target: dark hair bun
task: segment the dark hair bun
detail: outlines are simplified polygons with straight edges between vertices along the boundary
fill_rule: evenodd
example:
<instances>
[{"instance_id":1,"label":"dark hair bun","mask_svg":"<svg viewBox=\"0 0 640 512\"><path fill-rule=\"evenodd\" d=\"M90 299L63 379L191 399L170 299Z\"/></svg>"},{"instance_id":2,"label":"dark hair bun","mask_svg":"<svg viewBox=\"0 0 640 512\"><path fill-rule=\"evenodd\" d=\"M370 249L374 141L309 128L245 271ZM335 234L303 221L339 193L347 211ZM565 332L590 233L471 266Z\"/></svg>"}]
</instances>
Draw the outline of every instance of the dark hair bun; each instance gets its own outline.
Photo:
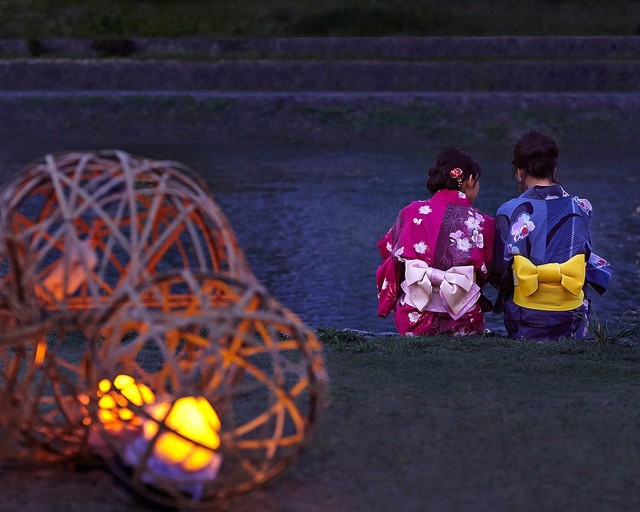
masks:
<instances>
[{"instance_id":1,"label":"dark hair bun","mask_svg":"<svg viewBox=\"0 0 640 512\"><path fill-rule=\"evenodd\" d=\"M481 172L481 168L475 159L457 147L452 147L444 150L437 156L433 165L429 170L426 185L428 190L433 193L443 189L458 190L461 182L467 179L471 176L475 179L479 179ZM452 177L451 170L458 168L462 171L462 175L458 178Z\"/></svg>"}]
</instances>

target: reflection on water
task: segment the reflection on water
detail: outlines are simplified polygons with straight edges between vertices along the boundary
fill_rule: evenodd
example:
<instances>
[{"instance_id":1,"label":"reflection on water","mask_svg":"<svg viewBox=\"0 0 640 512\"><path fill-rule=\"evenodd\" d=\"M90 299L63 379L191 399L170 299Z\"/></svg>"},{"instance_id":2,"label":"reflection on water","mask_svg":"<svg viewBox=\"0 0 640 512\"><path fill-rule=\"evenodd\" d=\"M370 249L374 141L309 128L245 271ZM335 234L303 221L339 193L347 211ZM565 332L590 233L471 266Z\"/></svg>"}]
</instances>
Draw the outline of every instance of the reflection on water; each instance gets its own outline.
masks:
<instances>
[{"instance_id":1,"label":"reflection on water","mask_svg":"<svg viewBox=\"0 0 640 512\"><path fill-rule=\"evenodd\" d=\"M214 148L201 144L157 147L129 142L119 147L134 154L182 161L197 170L208 183L217 201L227 216L256 275L272 295L298 314L312 327L352 328L375 331L394 331L393 318L377 319L375 271L379 262L376 242L392 224L399 209L413 199L429 197L424 187L425 173L440 148L413 150L369 148L271 147ZM560 177L569 193L587 197L594 206L592 233L595 250L614 264L615 274L610 290L602 297L594 297L594 307L599 317L606 319L620 318L627 310L638 310L635 293L640 287L640 160L633 161L634 155L582 155L582 151L561 148ZM500 151L466 148L479 160L484 172L476 206L492 214L503 201L515 195L515 185L511 180L508 147ZM47 151L80 148L84 144L74 146L34 149L5 148L0 154L3 182L8 173ZM500 316L489 314L487 320L492 331L504 332ZM490 288L486 295L496 296Z\"/></svg>"}]
</instances>

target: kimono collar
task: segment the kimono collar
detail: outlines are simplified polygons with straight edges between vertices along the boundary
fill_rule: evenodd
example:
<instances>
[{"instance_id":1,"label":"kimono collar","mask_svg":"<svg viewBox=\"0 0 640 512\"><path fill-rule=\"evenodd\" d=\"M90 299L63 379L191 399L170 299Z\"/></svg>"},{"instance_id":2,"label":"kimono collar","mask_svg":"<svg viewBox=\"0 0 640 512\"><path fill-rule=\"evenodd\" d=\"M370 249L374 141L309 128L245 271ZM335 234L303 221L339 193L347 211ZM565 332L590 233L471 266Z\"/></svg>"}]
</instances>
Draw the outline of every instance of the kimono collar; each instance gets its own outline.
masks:
<instances>
[{"instance_id":1,"label":"kimono collar","mask_svg":"<svg viewBox=\"0 0 640 512\"><path fill-rule=\"evenodd\" d=\"M463 192L456 190L445 189L441 189L435 193L432 197L433 201L448 203L458 204L467 206L471 206L468 197Z\"/></svg>"},{"instance_id":2,"label":"kimono collar","mask_svg":"<svg viewBox=\"0 0 640 512\"><path fill-rule=\"evenodd\" d=\"M539 199L552 199L566 197L569 195L563 188L562 186L558 184L547 186L535 186L527 190L521 194L520 198Z\"/></svg>"}]
</instances>

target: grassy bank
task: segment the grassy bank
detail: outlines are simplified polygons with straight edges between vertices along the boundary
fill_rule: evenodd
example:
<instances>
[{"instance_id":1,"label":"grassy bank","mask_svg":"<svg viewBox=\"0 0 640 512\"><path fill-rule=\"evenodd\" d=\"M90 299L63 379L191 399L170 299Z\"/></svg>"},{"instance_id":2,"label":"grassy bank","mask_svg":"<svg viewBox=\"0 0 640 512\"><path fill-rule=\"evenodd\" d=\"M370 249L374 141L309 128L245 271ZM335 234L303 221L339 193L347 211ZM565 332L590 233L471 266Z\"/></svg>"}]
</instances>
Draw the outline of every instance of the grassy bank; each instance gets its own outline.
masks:
<instances>
[{"instance_id":1,"label":"grassy bank","mask_svg":"<svg viewBox=\"0 0 640 512\"><path fill-rule=\"evenodd\" d=\"M176 2L164 0L141 0L134 2L118 0L2 0L0 4L0 37L22 37L35 39L43 37L113 37L117 36L168 37L198 36L207 37L340 36L369 36L402 35L422 36L477 35L637 35L640 18L640 4L632 0L617 0L609 2L547 1L525 0L515 3L506 0L473 2L469 0L397 0L389 3L376 0L327 1L319 3L311 0L293 2L282 0L244 0L240 2L187 0Z\"/></svg>"},{"instance_id":2,"label":"grassy bank","mask_svg":"<svg viewBox=\"0 0 640 512\"><path fill-rule=\"evenodd\" d=\"M28 141L39 152L66 148L119 146L147 140L160 144L188 141L219 145L248 143L255 144L338 144L352 146L360 144L405 145L438 145L455 143L464 146L482 145L509 146L517 135L534 126L554 134L562 144L635 146L640 135L637 119L640 112L640 103L634 94L605 95L503 94L433 94L377 95L364 93L347 95L255 95L170 93L153 95L143 92L125 95L96 92L79 95L51 95L43 94L8 95L0 99L0 135L7 139Z\"/></svg>"},{"instance_id":3,"label":"grassy bank","mask_svg":"<svg viewBox=\"0 0 640 512\"><path fill-rule=\"evenodd\" d=\"M629 344L560 342L543 344L518 343L499 337L446 338L438 337L401 338L396 336L365 339L327 329L320 333L326 344L326 359L331 378L330 405L322 411L313 444L283 476L232 504L232 509L246 512L395 511L549 511L581 510L614 512L637 510L640 506L640 410L640 348ZM150 510L135 503L102 472L41 468L30 473L5 472L0 478L7 492L3 504L17 507L18 500L26 500L20 508L5 508L0 510L40 511L44 504L56 503L54 510L136 511Z\"/></svg>"},{"instance_id":4,"label":"grassy bank","mask_svg":"<svg viewBox=\"0 0 640 512\"><path fill-rule=\"evenodd\" d=\"M547 344L516 343L503 338L426 338L406 339L395 337L362 341L352 340L327 354L333 378L333 406L325 419L318 450L328 450L327 462L336 457L344 459L338 463L349 475L349 485L369 486L369 497L360 496L352 510L637 510L640 500L637 476L640 465L640 416L637 409L640 353L637 348L595 343L581 344L566 342ZM358 471L358 467L368 467L369 471Z\"/></svg>"}]
</instances>

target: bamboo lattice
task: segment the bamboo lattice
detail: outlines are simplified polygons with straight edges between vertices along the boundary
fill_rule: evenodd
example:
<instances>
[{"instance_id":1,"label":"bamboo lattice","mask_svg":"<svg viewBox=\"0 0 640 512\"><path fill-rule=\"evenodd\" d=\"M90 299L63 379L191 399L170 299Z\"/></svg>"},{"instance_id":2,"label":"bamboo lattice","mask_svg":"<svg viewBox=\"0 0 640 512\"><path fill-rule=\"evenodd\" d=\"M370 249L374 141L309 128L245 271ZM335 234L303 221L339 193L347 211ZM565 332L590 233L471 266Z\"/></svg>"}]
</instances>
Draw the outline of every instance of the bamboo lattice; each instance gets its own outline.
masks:
<instances>
[{"instance_id":1,"label":"bamboo lattice","mask_svg":"<svg viewBox=\"0 0 640 512\"><path fill-rule=\"evenodd\" d=\"M46 335L55 327L59 345L72 332L87 340L95 336L93 332L114 304L133 293L139 284L175 268L185 268L207 273L223 272L244 280L254 280L225 217L206 190L206 186L182 164L175 162L160 162L117 151L95 153L64 153L48 155L27 165L3 191L0 224L6 256L6 274L3 281L6 321L21 326L3 332L4 337L17 337L25 349L14 356L3 347L0 359L19 361L24 371L6 377L22 384L21 400L9 409L14 415L8 419L30 441L39 443L49 451L66 457L73 451L85 451L86 430L79 425L82 415L75 411L76 401L70 400L66 390L78 377L77 353L64 358L59 351L50 351L41 371L37 371L35 359L27 354L36 354ZM186 298L178 293L169 299L178 306Z\"/></svg>"},{"instance_id":2,"label":"bamboo lattice","mask_svg":"<svg viewBox=\"0 0 640 512\"><path fill-rule=\"evenodd\" d=\"M28 165L4 190L0 222L9 263L5 287L14 290L8 296L12 301L12 309L19 319L43 306L65 317L80 316L78 321L89 323L100 317L101 311L142 282L175 268L187 268L200 272L224 272L244 280L253 278L226 219L208 192L204 183L180 163L153 160L132 156L120 151L95 153L65 153L49 155Z\"/></svg>"},{"instance_id":3,"label":"bamboo lattice","mask_svg":"<svg viewBox=\"0 0 640 512\"><path fill-rule=\"evenodd\" d=\"M25 447L61 458L77 458L98 452L133 489L160 503L196 508L252 488L286 468L305 441L317 410L319 392L325 381L320 345L312 333L258 284L248 266L227 221L202 182L182 164L135 157L119 151L52 154L30 164L3 190L0 214L0 242L3 253L0 298L0 426L3 436L2 455L9 459ZM179 471L162 459L161 448L173 430L185 443L185 436L175 424L178 408L187 403L186 397L195 397L217 413L219 446L214 449L207 442L191 441L191 449L214 460L205 468L181 467ZM139 396L142 389L154 398L137 403L130 393ZM116 383L124 377L136 383L121 389Z\"/></svg>"},{"instance_id":4,"label":"bamboo lattice","mask_svg":"<svg viewBox=\"0 0 640 512\"><path fill-rule=\"evenodd\" d=\"M224 458L217 479L201 484L196 477L177 482L170 479L153 465L153 446L147 446L143 456L126 465L133 445L129 435L102 429L101 433L118 457L108 459L116 471L140 492L163 502L185 501L182 505L194 506L193 493L204 503L246 491L285 469L303 445L315 416L320 386L325 379L320 345L312 333L292 314L258 288L226 277L196 276L189 271L156 280L139 292L143 301L128 301L103 325L104 342L93 345L94 377L89 388L97 389L99 380L106 377L112 380L119 374L126 373L151 388L158 400L163 396L172 401L181 396L202 396L213 405L221 420L219 454ZM187 289L192 301L184 310L173 310L167 302L171 288ZM144 406L136 406L125 400L122 407L133 409L136 418L149 416ZM185 488L202 487L196 492L185 495ZM147 296L152 296L153 308L148 307ZM94 419L99 410L93 402ZM150 484L161 491L153 493ZM133 426L134 437L140 434Z\"/></svg>"}]
</instances>

